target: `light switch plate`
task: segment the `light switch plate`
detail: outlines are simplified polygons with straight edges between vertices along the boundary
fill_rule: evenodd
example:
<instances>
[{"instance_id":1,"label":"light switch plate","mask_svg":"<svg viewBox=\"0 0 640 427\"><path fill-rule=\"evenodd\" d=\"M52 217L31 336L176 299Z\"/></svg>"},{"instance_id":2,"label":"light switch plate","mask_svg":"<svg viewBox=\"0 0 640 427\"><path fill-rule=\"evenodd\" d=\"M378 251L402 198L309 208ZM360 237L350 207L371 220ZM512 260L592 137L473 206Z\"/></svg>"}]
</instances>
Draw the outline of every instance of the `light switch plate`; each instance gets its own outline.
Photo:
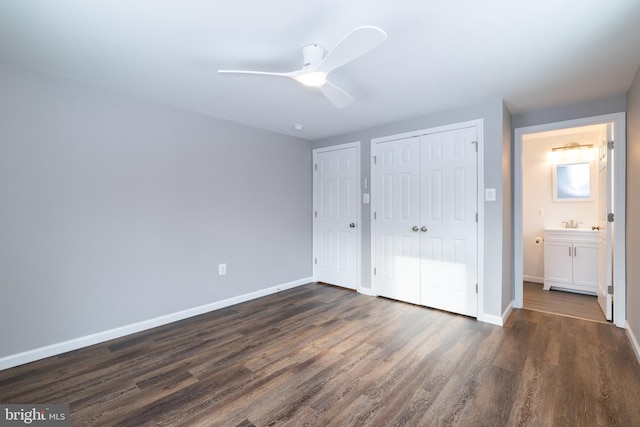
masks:
<instances>
[{"instance_id":1,"label":"light switch plate","mask_svg":"<svg viewBox=\"0 0 640 427\"><path fill-rule=\"evenodd\" d=\"M496 189L494 188L486 188L485 191L485 201L496 201Z\"/></svg>"},{"instance_id":2,"label":"light switch plate","mask_svg":"<svg viewBox=\"0 0 640 427\"><path fill-rule=\"evenodd\" d=\"M369 198L369 194L368 193L364 193L363 196L363 202L364 204L368 204L370 200Z\"/></svg>"}]
</instances>

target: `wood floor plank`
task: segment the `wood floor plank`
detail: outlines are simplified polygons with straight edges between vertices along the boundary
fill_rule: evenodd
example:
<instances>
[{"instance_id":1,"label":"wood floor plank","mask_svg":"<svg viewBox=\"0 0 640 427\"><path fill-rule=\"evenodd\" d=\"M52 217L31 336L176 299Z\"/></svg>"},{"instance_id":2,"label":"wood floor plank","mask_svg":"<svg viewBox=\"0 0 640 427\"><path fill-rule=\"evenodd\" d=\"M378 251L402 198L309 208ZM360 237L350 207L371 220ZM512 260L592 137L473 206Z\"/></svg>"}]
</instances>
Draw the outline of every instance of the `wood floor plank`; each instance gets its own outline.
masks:
<instances>
[{"instance_id":1,"label":"wood floor plank","mask_svg":"<svg viewBox=\"0 0 640 427\"><path fill-rule=\"evenodd\" d=\"M508 417L506 425L513 426L553 426L553 413L556 402L553 397L556 393L552 392L557 389L558 367L552 364L545 363L540 359L529 359L526 364L513 392L514 405Z\"/></svg>"},{"instance_id":2,"label":"wood floor plank","mask_svg":"<svg viewBox=\"0 0 640 427\"><path fill-rule=\"evenodd\" d=\"M640 368L625 331L613 325L528 310L514 310L503 327L485 324L470 318L381 298L369 297L336 287L314 283L98 345L0 372L0 403L70 403L72 426L225 426L252 427L275 426L473 426L640 425Z\"/></svg>"},{"instance_id":3,"label":"wood floor plank","mask_svg":"<svg viewBox=\"0 0 640 427\"><path fill-rule=\"evenodd\" d=\"M524 308L549 313L565 316L600 322L607 322L595 296L551 289L547 291L543 290L543 283L523 282L523 296Z\"/></svg>"},{"instance_id":4,"label":"wood floor plank","mask_svg":"<svg viewBox=\"0 0 640 427\"><path fill-rule=\"evenodd\" d=\"M490 368L497 351L501 347L500 342L502 338L498 335L490 333L486 336L476 335L466 339L467 344L463 349L459 362L456 366L457 371L455 375L451 375L443 386L434 402L422 417L421 423L425 425L432 423L439 425L463 425L464 413L471 410L475 398L483 387L481 380L486 370ZM509 403L503 401L503 405Z\"/></svg>"}]
</instances>

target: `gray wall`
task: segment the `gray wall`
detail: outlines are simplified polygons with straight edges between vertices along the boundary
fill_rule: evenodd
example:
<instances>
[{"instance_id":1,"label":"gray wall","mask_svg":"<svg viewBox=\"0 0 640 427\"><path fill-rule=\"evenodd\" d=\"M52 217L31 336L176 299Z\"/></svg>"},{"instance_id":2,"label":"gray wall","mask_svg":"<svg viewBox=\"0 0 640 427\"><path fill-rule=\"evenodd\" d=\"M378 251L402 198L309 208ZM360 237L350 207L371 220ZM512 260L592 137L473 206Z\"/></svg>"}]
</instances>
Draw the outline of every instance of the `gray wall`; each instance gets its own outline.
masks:
<instances>
[{"instance_id":1,"label":"gray wall","mask_svg":"<svg viewBox=\"0 0 640 427\"><path fill-rule=\"evenodd\" d=\"M513 199L513 176L514 172L513 163L513 154L512 117L506 106L503 109L502 126L502 179L503 187L502 220L503 232L502 245L502 311L504 312L513 300L515 292L514 271L513 218L514 214Z\"/></svg>"},{"instance_id":2,"label":"gray wall","mask_svg":"<svg viewBox=\"0 0 640 427\"><path fill-rule=\"evenodd\" d=\"M627 261L626 265L627 293L627 321L635 335L636 342L640 342L640 266L638 262L640 258L640 210L640 192L637 187L640 182L640 68L628 93L627 104L627 195L626 250Z\"/></svg>"},{"instance_id":3,"label":"gray wall","mask_svg":"<svg viewBox=\"0 0 640 427\"><path fill-rule=\"evenodd\" d=\"M310 142L251 128L0 62L0 330L0 357L6 356L249 293L312 276L311 155ZM228 276L218 276L217 264L227 262Z\"/></svg>"},{"instance_id":4,"label":"gray wall","mask_svg":"<svg viewBox=\"0 0 640 427\"><path fill-rule=\"evenodd\" d=\"M590 117L621 112L626 110L627 104L626 94L619 94L617 96L575 104L547 109L526 114L514 115L512 119L512 125L513 129L524 127Z\"/></svg>"},{"instance_id":5,"label":"gray wall","mask_svg":"<svg viewBox=\"0 0 640 427\"><path fill-rule=\"evenodd\" d=\"M510 158L511 136L509 131L505 136L505 125L511 116L500 99L482 104L379 126L365 130L312 142L312 148L319 148L338 144L361 141L361 187L365 176L370 182L371 139L391 135L476 119L484 119L484 133L485 153L484 160L485 172L484 177L486 187L497 188L497 202L485 202L485 240L484 244L485 258L485 313L498 317L512 300L503 301L503 296L510 296L513 288L511 276L503 270L512 268L502 264L512 255L503 253L504 248L509 250L512 239L512 228L510 223L504 224L505 203L509 205L507 212L511 210L511 182L506 180L510 175L509 171L503 173L504 161ZM371 279L370 204L362 204L362 286L370 289Z\"/></svg>"}]
</instances>

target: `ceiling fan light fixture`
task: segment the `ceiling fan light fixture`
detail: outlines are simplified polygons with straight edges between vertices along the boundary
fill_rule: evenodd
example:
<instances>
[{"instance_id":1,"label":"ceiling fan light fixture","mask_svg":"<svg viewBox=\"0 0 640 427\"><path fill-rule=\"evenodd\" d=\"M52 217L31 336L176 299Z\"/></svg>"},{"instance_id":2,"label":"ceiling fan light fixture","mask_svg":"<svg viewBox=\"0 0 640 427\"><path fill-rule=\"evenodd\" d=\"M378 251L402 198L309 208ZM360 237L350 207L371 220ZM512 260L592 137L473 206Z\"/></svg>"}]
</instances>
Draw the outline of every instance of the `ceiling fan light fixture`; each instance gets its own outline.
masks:
<instances>
[{"instance_id":1,"label":"ceiling fan light fixture","mask_svg":"<svg viewBox=\"0 0 640 427\"><path fill-rule=\"evenodd\" d=\"M312 87L319 88L325 85L327 80L326 81L327 73L325 72L311 72L309 73L305 73L294 77L295 80L302 84L306 86Z\"/></svg>"}]
</instances>

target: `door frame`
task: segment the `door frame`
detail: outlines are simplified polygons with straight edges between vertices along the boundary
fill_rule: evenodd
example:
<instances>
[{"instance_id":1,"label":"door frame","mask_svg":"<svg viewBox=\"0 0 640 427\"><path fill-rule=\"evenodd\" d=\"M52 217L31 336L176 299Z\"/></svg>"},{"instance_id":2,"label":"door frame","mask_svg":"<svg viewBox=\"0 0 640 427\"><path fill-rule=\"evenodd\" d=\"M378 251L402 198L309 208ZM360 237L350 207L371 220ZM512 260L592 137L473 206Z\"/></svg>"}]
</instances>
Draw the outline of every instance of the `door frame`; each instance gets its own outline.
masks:
<instances>
[{"instance_id":1,"label":"door frame","mask_svg":"<svg viewBox=\"0 0 640 427\"><path fill-rule=\"evenodd\" d=\"M409 132L371 139L371 163L370 170L374 171L374 158L376 151L375 144L433 133L443 132L472 127L477 127L477 209L478 213L477 240L477 279L478 283L476 320L501 325L503 320L498 317L485 314L484 293L485 295L484 266L485 255L484 250L484 225L485 221L484 204L484 119L476 119L467 121L426 128ZM374 235L375 229L374 211L372 207L370 222L371 275L373 279L373 268L375 257L375 240ZM371 188L371 203L373 203L373 188Z\"/></svg>"},{"instance_id":2,"label":"door frame","mask_svg":"<svg viewBox=\"0 0 640 427\"><path fill-rule=\"evenodd\" d=\"M577 127L600 124L614 123L614 131L615 149L613 161L614 173L614 209L615 215L613 239L614 263L613 271L614 277L614 298L613 321L616 326L624 328L626 324L626 255L625 251L626 219L626 116L624 112L616 113L537 125L517 128L514 131L514 280L514 308L523 308L523 214L522 210L523 196L523 141L525 135L535 133Z\"/></svg>"},{"instance_id":3,"label":"door frame","mask_svg":"<svg viewBox=\"0 0 640 427\"><path fill-rule=\"evenodd\" d=\"M317 174L315 173L314 166L317 162L317 154L323 152L335 151L352 148L356 148L356 192L354 196L356 199L356 257L356 290L359 294L362 288L361 283L361 233L362 223L361 208L362 193L361 184L361 169L360 165L361 159L360 141L318 148L312 150L312 163L311 168L313 177L312 184L312 205L313 241L312 259L311 260L313 271L313 280L317 282L317 266L314 261L317 257L317 246L316 244L319 240L314 213L317 209L316 202L317 195L316 190L317 185L316 178Z\"/></svg>"}]
</instances>

